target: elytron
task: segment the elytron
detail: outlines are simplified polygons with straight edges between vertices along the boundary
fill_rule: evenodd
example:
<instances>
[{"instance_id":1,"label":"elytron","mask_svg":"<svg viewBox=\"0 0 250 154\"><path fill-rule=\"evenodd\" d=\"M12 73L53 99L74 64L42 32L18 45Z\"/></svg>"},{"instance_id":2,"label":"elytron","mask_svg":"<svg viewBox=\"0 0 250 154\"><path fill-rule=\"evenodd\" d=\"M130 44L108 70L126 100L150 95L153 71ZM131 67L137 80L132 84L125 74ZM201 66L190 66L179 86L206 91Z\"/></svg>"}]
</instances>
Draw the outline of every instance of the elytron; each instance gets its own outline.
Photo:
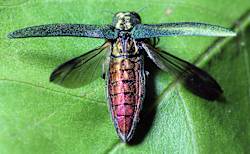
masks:
<instances>
[{"instance_id":1,"label":"elytron","mask_svg":"<svg viewBox=\"0 0 250 154\"><path fill-rule=\"evenodd\" d=\"M196 85L198 92L208 92L212 99L223 92L218 83L206 72L189 63L155 47L154 39L165 36L236 36L234 32L220 26L202 23L192 22L188 22L153 24L142 24L139 14L135 12L119 12L114 15L112 24L106 25L67 24L49 24L29 27L17 30L7 35L10 38L45 37L67 36L100 38L105 39L105 43L101 46L86 53L78 57L72 59L57 67L50 76L50 81L67 88L77 88L86 85L98 77L102 76L106 79L107 97L112 118L118 135L123 142L128 142L133 138L135 130L139 120L139 116L145 96L145 84L146 78L144 66L144 58L149 57L162 71L169 71L194 85L199 82L200 84Z\"/></svg>"}]
</instances>

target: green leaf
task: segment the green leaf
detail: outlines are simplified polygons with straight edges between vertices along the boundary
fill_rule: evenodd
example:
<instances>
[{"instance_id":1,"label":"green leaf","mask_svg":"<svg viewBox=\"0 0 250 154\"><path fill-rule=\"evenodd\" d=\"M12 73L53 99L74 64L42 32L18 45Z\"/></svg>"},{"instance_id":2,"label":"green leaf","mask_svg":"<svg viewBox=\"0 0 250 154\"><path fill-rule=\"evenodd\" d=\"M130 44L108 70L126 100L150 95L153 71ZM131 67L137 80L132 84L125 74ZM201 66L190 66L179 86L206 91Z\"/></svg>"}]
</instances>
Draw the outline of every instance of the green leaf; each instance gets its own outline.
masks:
<instances>
[{"instance_id":1,"label":"green leaf","mask_svg":"<svg viewBox=\"0 0 250 154\"><path fill-rule=\"evenodd\" d=\"M250 93L249 89L250 85L250 38L249 15L243 16L250 8L249 0L232 0L222 1L214 0L198 2L194 0L188 0L178 1L174 0L142 1L122 1L108 0L78 1L74 0L56 1L36 1L12 0L0 2L0 37L0 117L0 153L164 153L244 153L249 151L250 137L250 124L249 111ZM161 39L160 47L177 56L191 62L195 61L219 81L223 88L226 100L222 102L218 101L210 102L190 93L169 74L158 71L151 73L149 84L153 81L154 91L147 90L148 94L154 93L152 102L145 102L144 116L138 128L141 132L136 135L139 142L130 146L120 142L110 117L105 97L105 82L101 79L79 89L66 89L50 83L48 78L55 67L69 59L80 55L102 44L103 40L84 38L35 38L12 40L7 39L8 33L17 29L35 25L54 23L110 24L112 19L112 12L131 10L137 10L146 7L140 14L144 23L154 23L196 21L219 25L230 28L235 22L239 26L238 37L233 39L225 38L215 42L216 38L194 37L169 37Z\"/></svg>"}]
</instances>

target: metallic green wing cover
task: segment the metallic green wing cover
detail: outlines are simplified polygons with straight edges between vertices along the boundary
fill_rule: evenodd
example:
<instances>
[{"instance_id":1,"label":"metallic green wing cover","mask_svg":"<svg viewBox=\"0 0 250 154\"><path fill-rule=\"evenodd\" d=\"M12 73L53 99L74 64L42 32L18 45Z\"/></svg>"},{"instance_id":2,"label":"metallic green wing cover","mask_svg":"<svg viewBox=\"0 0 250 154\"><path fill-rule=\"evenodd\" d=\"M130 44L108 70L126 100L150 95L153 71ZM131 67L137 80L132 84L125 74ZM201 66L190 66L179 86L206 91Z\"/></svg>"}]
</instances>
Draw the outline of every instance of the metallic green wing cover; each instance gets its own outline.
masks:
<instances>
[{"instance_id":1,"label":"metallic green wing cover","mask_svg":"<svg viewBox=\"0 0 250 154\"><path fill-rule=\"evenodd\" d=\"M28 27L21 29L15 31L8 34L9 39L10 38L18 38L37 37L46 37L65 36L85 37L102 38L111 39L115 39L117 34L113 31L113 27L110 25L106 25L100 26L96 25L76 24L46 24L48 25L43 25Z\"/></svg>"},{"instance_id":2,"label":"metallic green wing cover","mask_svg":"<svg viewBox=\"0 0 250 154\"><path fill-rule=\"evenodd\" d=\"M234 36L237 34L236 33L226 28L220 26L203 23L189 22L181 22L179 23L173 23L153 24L139 24L134 27L132 31L132 37L135 39L148 38L166 36Z\"/></svg>"}]
</instances>

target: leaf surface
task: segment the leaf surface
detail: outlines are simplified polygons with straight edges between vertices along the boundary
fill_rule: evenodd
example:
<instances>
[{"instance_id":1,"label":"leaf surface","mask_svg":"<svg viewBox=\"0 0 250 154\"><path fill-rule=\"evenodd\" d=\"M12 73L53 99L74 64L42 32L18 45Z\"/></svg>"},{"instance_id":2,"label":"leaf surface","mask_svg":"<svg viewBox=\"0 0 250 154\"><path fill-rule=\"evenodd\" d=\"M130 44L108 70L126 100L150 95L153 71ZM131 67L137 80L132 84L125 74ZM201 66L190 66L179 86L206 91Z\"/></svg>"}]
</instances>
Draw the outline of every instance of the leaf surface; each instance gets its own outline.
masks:
<instances>
[{"instance_id":1,"label":"leaf surface","mask_svg":"<svg viewBox=\"0 0 250 154\"><path fill-rule=\"evenodd\" d=\"M250 137L250 120L249 116L250 88L250 53L250 35L249 26L239 30L239 36L234 39L228 39L212 43L218 38L196 37L172 37L162 38L159 46L171 53L190 62L196 61L204 69L217 79L223 88L226 101L222 102L210 102L192 94L187 90L170 74L159 71L150 74L148 84L154 84L152 91L147 90L148 94L153 96L152 102L145 102L144 119L152 119L148 121L142 119L140 129L145 134L137 135L140 141L134 145L126 145L119 140L110 117L105 97L105 81L99 79L79 89L68 89L49 83L49 77L54 68L65 61L82 54L102 44L104 40L85 38L34 38L11 40L7 39L7 34L12 31L29 26L44 24L59 23L111 24L113 13L118 11L137 10L146 7L140 14L144 23L158 23L195 21L219 25L230 28L237 21L240 28L242 24L249 25L249 16L244 18L250 7L249 0L218 0L202 1L188 0L178 1L174 0L138 1L121 1L109 0L78 1L74 0L56 1L44 1L12 0L0 2L0 40L0 153L146 153L213 153L243 153L249 151Z\"/></svg>"}]
</instances>

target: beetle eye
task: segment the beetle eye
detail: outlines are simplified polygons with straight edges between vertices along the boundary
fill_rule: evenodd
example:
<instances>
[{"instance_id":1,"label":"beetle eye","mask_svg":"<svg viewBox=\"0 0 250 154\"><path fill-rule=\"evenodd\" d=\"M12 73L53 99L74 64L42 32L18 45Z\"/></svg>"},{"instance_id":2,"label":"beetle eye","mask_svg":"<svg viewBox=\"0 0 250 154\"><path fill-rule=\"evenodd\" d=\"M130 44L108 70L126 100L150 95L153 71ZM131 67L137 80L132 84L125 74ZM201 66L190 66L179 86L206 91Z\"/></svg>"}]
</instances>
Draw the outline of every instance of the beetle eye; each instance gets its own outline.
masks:
<instances>
[{"instance_id":1,"label":"beetle eye","mask_svg":"<svg viewBox=\"0 0 250 154\"><path fill-rule=\"evenodd\" d=\"M130 21L130 18L125 18L125 21Z\"/></svg>"}]
</instances>

